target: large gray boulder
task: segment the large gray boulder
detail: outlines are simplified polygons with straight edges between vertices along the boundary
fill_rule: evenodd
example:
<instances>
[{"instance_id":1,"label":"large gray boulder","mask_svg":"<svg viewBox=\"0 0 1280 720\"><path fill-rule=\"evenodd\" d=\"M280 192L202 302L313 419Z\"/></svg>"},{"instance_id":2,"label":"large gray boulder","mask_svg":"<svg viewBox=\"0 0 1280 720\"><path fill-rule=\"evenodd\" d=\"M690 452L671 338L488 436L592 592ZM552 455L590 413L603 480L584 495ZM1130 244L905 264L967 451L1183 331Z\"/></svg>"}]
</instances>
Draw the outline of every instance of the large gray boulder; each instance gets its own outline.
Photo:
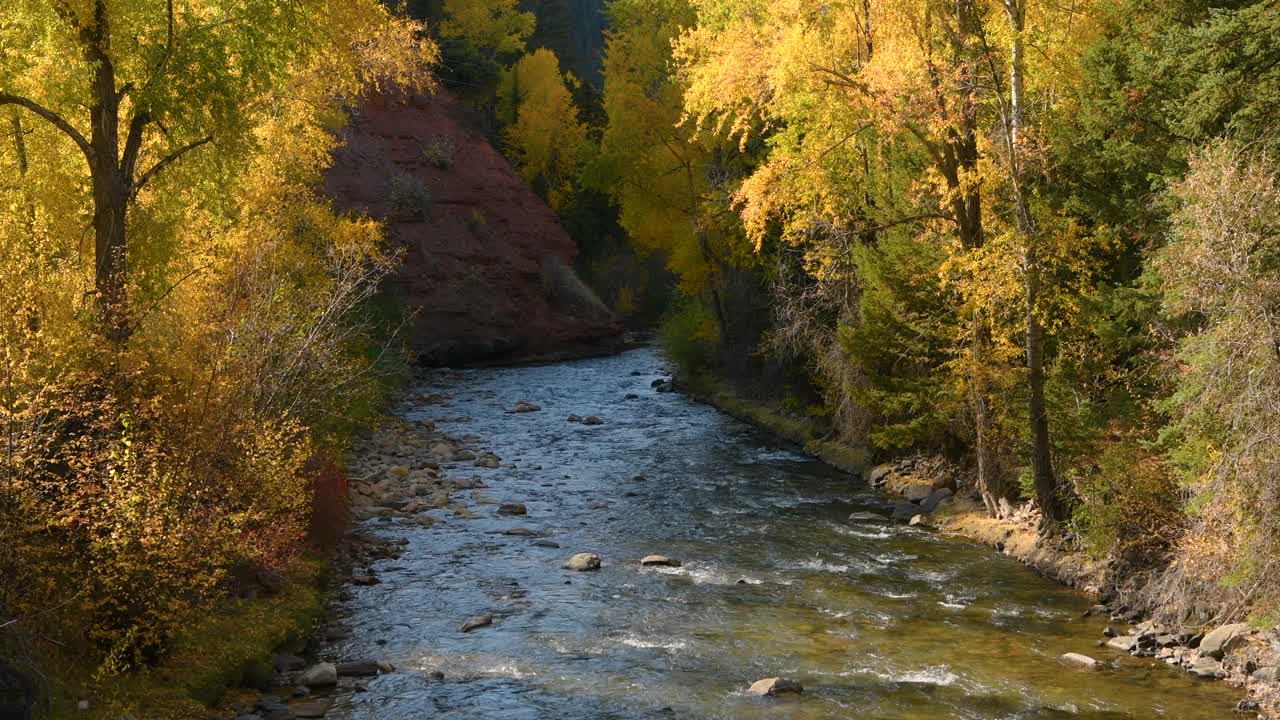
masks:
<instances>
[{"instance_id":1,"label":"large gray boulder","mask_svg":"<svg viewBox=\"0 0 1280 720\"><path fill-rule=\"evenodd\" d=\"M953 496L954 492L949 488L944 487L933 491L921 503L921 509L928 513L933 513L943 501Z\"/></svg>"},{"instance_id":2,"label":"large gray boulder","mask_svg":"<svg viewBox=\"0 0 1280 720\"><path fill-rule=\"evenodd\" d=\"M1205 635L1199 646L1201 655L1220 660L1225 654L1244 644L1246 638L1251 631L1248 625L1244 623L1237 623L1219 627Z\"/></svg>"}]
</instances>

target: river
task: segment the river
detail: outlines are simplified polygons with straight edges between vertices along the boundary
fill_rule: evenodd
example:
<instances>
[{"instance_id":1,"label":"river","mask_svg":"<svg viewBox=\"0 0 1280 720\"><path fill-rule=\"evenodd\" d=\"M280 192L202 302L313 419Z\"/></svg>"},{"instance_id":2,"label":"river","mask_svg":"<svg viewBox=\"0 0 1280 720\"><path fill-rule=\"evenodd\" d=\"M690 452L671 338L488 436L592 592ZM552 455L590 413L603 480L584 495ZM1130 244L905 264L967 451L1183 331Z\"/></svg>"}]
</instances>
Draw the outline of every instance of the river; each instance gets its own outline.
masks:
<instances>
[{"instance_id":1,"label":"river","mask_svg":"<svg viewBox=\"0 0 1280 720\"><path fill-rule=\"evenodd\" d=\"M1091 601L988 549L918 528L849 522L849 513L883 506L883 496L715 409L649 388L665 361L652 349L638 349L613 357L542 366L433 372L420 378L414 391L447 395L448 403L404 407L405 418L434 420L438 428L503 458L496 470L460 465L449 474L479 477L497 501L525 503L527 517L509 517L477 505L475 519L449 518L433 527L368 520L366 529L384 538L408 540L401 557L376 564L381 584L350 588L337 611L353 635L324 649L333 658L388 658L399 670L370 680L367 690L337 699L338 715L359 719L484 718L488 720L838 718L881 720L1104 718L1200 720L1229 717L1238 694L1221 684L1195 680L1180 670L1097 647L1102 620L1082 617ZM752 680L780 675L803 683L802 695L761 699L744 693ZM601 555L604 568L584 574L561 569L561 562L577 551ZM1116 665L1095 671L1074 668L1058 658L1067 651L1087 654ZM641 568L638 559L653 552L680 558L681 568ZM493 613L495 624L463 634L464 618ZM606 424L586 426L565 421L570 414L600 416ZM499 534L518 525L540 533L542 539ZM508 412L520 399L538 403L541 412Z\"/></svg>"}]
</instances>

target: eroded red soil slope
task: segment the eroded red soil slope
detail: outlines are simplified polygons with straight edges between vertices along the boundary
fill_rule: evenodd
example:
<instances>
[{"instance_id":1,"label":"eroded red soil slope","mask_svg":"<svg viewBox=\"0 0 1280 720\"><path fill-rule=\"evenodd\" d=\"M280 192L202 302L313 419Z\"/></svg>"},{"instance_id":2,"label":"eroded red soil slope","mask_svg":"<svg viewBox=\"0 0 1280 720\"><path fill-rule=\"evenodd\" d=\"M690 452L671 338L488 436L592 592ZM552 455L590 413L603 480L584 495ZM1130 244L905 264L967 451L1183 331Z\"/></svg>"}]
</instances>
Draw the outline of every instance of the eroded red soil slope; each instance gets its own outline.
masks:
<instances>
[{"instance_id":1,"label":"eroded red soil slope","mask_svg":"<svg viewBox=\"0 0 1280 720\"><path fill-rule=\"evenodd\" d=\"M424 364L446 364L547 359L608 351L619 344L621 327L616 318L571 274L576 247L551 211L482 134L467 127L462 107L444 92L428 97L372 99L355 113L325 183L325 190L341 211L366 211L370 216L386 220L391 241L405 250L404 263L387 290L418 311L412 326L412 346Z\"/></svg>"}]
</instances>

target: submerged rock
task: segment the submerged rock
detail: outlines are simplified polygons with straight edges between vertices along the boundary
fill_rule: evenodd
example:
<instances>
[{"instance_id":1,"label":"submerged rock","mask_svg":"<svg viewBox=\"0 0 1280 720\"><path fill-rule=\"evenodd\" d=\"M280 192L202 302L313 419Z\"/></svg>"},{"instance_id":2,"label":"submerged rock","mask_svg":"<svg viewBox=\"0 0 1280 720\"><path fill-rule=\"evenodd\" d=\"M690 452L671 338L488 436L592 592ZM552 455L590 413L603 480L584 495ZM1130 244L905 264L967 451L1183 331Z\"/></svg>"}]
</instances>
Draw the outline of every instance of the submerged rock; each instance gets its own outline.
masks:
<instances>
[{"instance_id":1,"label":"submerged rock","mask_svg":"<svg viewBox=\"0 0 1280 720\"><path fill-rule=\"evenodd\" d=\"M859 511L851 514L847 520L858 522L887 522L891 519L889 517L878 513L866 511Z\"/></svg>"},{"instance_id":2,"label":"submerged rock","mask_svg":"<svg viewBox=\"0 0 1280 720\"><path fill-rule=\"evenodd\" d=\"M1097 668L1099 664L1097 660L1091 657L1082 654L1068 652L1059 657L1064 660L1072 664L1091 669Z\"/></svg>"},{"instance_id":3,"label":"submerged rock","mask_svg":"<svg viewBox=\"0 0 1280 720\"><path fill-rule=\"evenodd\" d=\"M327 699L312 699L307 701L297 702L289 705L288 709L292 713L292 717L301 719L324 718L332 703Z\"/></svg>"},{"instance_id":4,"label":"submerged rock","mask_svg":"<svg viewBox=\"0 0 1280 720\"><path fill-rule=\"evenodd\" d=\"M540 539L532 542L531 545L538 547L551 548L556 549L561 548L559 544L553 541L544 539Z\"/></svg>"},{"instance_id":5,"label":"submerged rock","mask_svg":"<svg viewBox=\"0 0 1280 720\"><path fill-rule=\"evenodd\" d=\"M601 566L601 557L593 553L579 553L574 555L563 563L563 568L578 571L587 571L599 569Z\"/></svg>"},{"instance_id":6,"label":"submerged rock","mask_svg":"<svg viewBox=\"0 0 1280 720\"><path fill-rule=\"evenodd\" d=\"M525 505L521 503L504 503L499 506L497 511L499 514L510 515L520 515L522 516L527 514L527 509Z\"/></svg>"},{"instance_id":7,"label":"submerged rock","mask_svg":"<svg viewBox=\"0 0 1280 720\"><path fill-rule=\"evenodd\" d=\"M681 561L677 559L662 555L654 554L642 558L640 562L642 566L656 566L681 567Z\"/></svg>"},{"instance_id":8,"label":"submerged rock","mask_svg":"<svg viewBox=\"0 0 1280 720\"><path fill-rule=\"evenodd\" d=\"M332 686L337 684L338 674L336 666L333 663L323 662L312 666L303 672L299 679L301 683L309 687L323 687Z\"/></svg>"},{"instance_id":9,"label":"submerged rock","mask_svg":"<svg viewBox=\"0 0 1280 720\"><path fill-rule=\"evenodd\" d=\"M375 676L381 673L394 671L394 669L389 663L370 660L361 660L339 663L336 667L339 676L356 677Z\"/></svg>"},{"instance_id":10,"label":"submerged rock","mask_svg":"<svg viewBox=\"0 0 1280 720\"><path fill-rule=\"evenodd\" d=\"M774 696L789 693L798 694L804 692L799 682L782 678L774 677L759 680L753 683L746 691L750 694L760 696Z\"/></svg>"},{"instance_id":11,"label":"submerged rock","mask_svg":"<svg viewBox=\"0 0 1280 720\"><path fill-rule=\"evenodd\" d=\"M541 410L540 406L527 401L519 401L512 409L512 413L523 413L536 412Z\"/></svg>"},{"instance_id":12,"label":"submerged rock","mask_svg":"<svg viewBox=\"0 0 1280 720\"><path fill-rule=\"evenodd\" d=\"M606 424L604 420L597 416L592 415L584 417L581 421L581 424L589 426L601 425Z\"/></svg>"},{"instance_id":13,"label":"submerged rock","mask_svg":"<svg viewBox=\"0 0 1280 720\"><path fill-rule=\"evenodd\" d=\"M494 617L490 614L483 614L466 619L461 626L461 632L465 633L480 628L492 625Z\"/></svg>"}]
</instances>

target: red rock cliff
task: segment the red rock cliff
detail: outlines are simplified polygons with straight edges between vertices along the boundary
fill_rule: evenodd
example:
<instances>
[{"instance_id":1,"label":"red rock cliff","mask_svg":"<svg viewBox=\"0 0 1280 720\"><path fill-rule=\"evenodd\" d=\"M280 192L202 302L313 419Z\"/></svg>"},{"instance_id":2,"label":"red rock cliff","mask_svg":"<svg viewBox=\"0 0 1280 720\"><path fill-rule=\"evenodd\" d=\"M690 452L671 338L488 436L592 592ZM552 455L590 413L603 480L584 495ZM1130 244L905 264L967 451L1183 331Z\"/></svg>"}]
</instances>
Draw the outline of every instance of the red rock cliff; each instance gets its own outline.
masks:
<instances>
[{"instance_id":1,"label":"red rock cliff","mask_svg":"<svg viewBox=\"0 0 1280 720\"><path fill-rule=\"evenodd\" d=\"M386 221L390 240L405 251L404 262L386 290L417 310L412 330L411 344L423 364L451 364L549 359L613 350L620 341L621 326L616 318L570 270L577 248L551 211L482 135L466 126L459 103L443 92L430 97L374 99L355 112L325 182L325 190L341 211L362 211Z\"/></svg>"}]
</instances>

